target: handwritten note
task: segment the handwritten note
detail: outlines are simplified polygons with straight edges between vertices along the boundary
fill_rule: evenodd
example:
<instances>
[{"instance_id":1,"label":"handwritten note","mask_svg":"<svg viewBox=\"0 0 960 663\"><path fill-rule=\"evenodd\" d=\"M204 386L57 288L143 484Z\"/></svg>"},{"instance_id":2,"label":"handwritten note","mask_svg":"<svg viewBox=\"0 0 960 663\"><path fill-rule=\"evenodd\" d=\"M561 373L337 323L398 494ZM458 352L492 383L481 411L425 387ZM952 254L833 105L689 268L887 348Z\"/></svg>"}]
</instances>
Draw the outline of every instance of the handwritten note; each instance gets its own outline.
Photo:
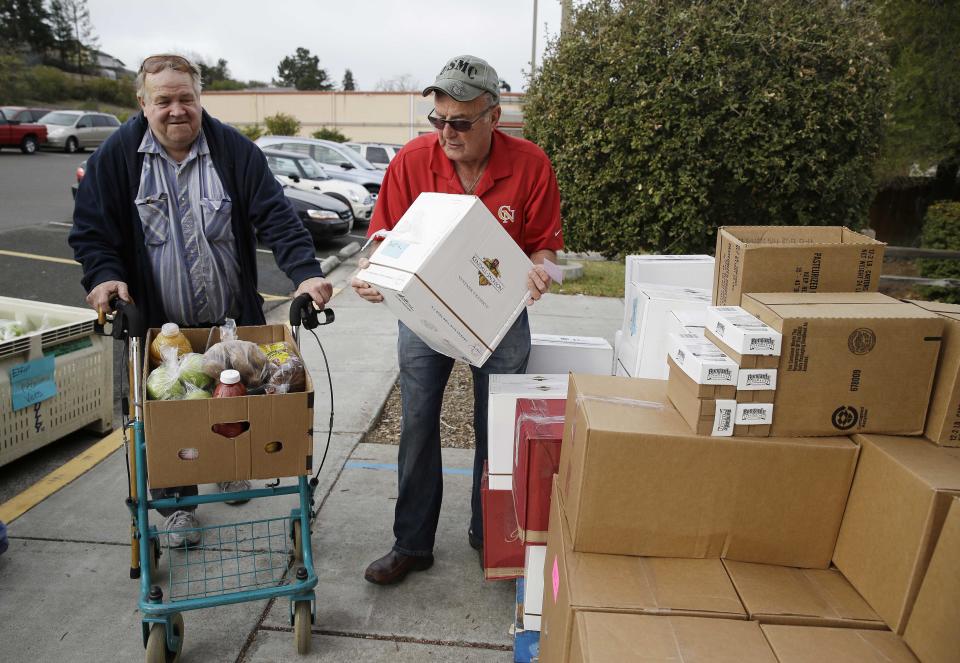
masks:
<instances>
[{"instance_id":1,"label":"handwritten note","mask_svg":"<svg viewBox=\"0 0 960 663\"><path fill-rule=\"evenodd\" d=\"M55 357L44 357L39 359L14 366L9 370L12 398L12 406L15 411L53 397L57 394L57 389L54 376L55 368Z\"/></svg>"}]
</instances>

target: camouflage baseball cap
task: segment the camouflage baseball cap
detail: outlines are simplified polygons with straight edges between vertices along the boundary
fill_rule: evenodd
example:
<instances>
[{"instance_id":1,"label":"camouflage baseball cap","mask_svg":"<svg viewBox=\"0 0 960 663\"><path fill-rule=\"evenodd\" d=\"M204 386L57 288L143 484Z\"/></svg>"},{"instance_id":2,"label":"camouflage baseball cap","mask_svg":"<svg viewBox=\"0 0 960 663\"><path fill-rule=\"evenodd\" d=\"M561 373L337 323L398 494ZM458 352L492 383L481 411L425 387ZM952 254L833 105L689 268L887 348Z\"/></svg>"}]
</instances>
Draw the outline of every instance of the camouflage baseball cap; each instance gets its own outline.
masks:
<instances>
[{"instance_id":1,"label":"camouflage baseball cap","mask_svg":"<svg viewBox=\"0 0 960 663\"><path fill-rule=\"evenodd\" d=\"M500 101L499 78L495 70L483 59L469 55L460 55L449 60L437 76L435 82L423 90L423 97L435 91L442 92L458 101L464 102L473 100L485 92L492 94L496 103Z\"/></svg>"}]
</instances>

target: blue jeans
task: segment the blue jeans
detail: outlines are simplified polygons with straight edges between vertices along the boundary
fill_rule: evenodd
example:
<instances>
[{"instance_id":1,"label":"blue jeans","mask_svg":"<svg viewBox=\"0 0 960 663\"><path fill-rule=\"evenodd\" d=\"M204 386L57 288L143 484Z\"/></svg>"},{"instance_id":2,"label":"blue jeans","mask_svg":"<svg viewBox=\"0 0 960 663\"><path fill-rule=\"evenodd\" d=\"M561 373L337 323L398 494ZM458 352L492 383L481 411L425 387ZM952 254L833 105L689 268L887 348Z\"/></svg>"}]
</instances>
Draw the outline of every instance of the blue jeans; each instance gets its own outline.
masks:
<instances>
[{"instance_id":1,"label":"blue jeans","mask_svg":"<svg viewBox=\"0 0 960 663\"><path fill-rule=\"evenodd\" d=\"M403 324L399 323L398 353L402 407L402 420L398 462L398 497L395 509L394 533L396 541L393 549L403 555L426 556L432 554L441 505L443 489L440 429L440 416L443 393L455 361L433 350ZM471 367L474 386L474 424L476 443L474 462L470 528L476 537L482 537L482 522L480 486L484 462L487 458L487 424L488 376L492 374L524 373L530 350L530 335L527 314L524 310L482 368Z\"/></svg>"}]
</instances>

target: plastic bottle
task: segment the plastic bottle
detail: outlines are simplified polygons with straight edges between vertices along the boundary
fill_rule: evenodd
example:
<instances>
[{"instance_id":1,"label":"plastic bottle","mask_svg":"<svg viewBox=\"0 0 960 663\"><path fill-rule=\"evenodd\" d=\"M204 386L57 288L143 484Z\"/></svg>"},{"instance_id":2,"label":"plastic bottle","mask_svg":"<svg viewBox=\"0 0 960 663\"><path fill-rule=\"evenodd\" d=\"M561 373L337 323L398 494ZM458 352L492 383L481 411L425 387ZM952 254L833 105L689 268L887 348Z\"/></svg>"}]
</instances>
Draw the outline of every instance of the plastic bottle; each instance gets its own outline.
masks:
<instances>
[{"instance_id":1,"label":"plastic bottle","mask_svg":"<svg viewBox=\"0 0 960 663\"><path fill-rule=\"evenodd\" d=\"M219 398L245 396L247 392L245 387L240 380L240 376L239 371L232 369L228 369L221 372L218 383L213 393L213 398ZM236 437L243 433L245 428L242 422L227 423L215 424L211 429L216 433L228 438Z\"/></svg>"},{"instance_id":2,"label":"plastic bottle","mask_svg":"<svg viewBox=\"0 0 960 663\"><path fill-rule=\"evenodd\" d=\"M178 324L170 322L162 325L160 333L156 336L150 346L149 352L152 366L158 366L163 362L162 353L162 348L167 347L176 347L178 358L194 351L189 341L186 337L180 330Z\"/></svg>"}]
</instances>

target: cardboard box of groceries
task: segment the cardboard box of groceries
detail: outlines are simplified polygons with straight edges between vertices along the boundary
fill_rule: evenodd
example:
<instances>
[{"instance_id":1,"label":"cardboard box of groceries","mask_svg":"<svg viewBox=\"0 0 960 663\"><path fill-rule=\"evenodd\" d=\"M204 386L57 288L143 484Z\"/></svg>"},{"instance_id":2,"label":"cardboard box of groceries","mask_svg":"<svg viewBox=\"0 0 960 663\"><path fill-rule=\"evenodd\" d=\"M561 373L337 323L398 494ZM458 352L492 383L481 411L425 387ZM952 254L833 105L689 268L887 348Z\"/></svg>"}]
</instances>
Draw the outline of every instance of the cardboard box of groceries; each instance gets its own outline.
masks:
<instances>
[{"instance_id":1,"label":"cardboard box of groceries","mask_svg":"<svg viewBox=\"0 0 960 663\"><path fill-rule=\"evenodd\" d=\"M718 229L712 303L719 306L740 305L742 294L750 292L862 292L877 291L885 244L843 227L757 226L726 226Z\"/></svg>"},{"instance_id":2,"label":"cardboard box of groceries","mask_svg":"<svg viewBox=\"0 0 960 663\"><path fill-rule=\"evenodd\" d=\"M957 564L960 559L960 499L954 498L935 548L904 633L904 641L924 663L952 663L960 656L960 571Z\"/></svg>"},{"instance_id":3,"label":"cardboard box of groceries","mask_svg":"<svg viewBox=\"0 0 960 663\"><path fill-rule=\"evenodd\" d=\"M559 476L575 551L669 557L711 557L813 568L826 568L830 562L859 450L848 438L767 438L707 437L694 434L667 398L667 381L579 375L571 375Z\"/></svg>"},{"instance_id":4,"label":"cardboard box of groceries","mask_svg":"<svg viewBox=\"0 0 960 663\"><path fill-rule=\"evenodd\" d=\"M779 625L762 625L761 628L779 663L919 663L900 637L890 631Z\"/></svg>"},{"instance_id":5,"label":"cardboard box of groceries","mask_svg":"<svg viewBox=\"0 0 960 663\"><path fill-rule=\"evenodd\" d=\"M370 258L370 266L359 272L358 277L379 289L388 308L408 327L435 351L481 367L525 308L528 299L527 276L533 264L478 197L425 192L418 197Z\"/></svg>"},{"instance_id":6,"label":"cardboard box of groceries","mask_svg":"<svg viewBox=\"0 0 960 663\"><path fill-rule=\"evenodd\" d=\"M593 612L583 612L576 615L569 661L573 663L602 663L633 661L639 663L669 662L752 663L778 663L764 636L757 622L710 619L691 617L656 616Z\"/></svg>"},{"instance_id":7,"label":"cardboard box of groceries","mask_svg":"<svg viewBox=\"0 0 960 663\"><path fill-rule=\"evenodd\" d=\"M545 587L541 628L541 661L565 661L568 657L575 614L596 611L656 615L696 616L744 620L746 613L719 559L652 558L574 552L558 484L555 480L551 505L550 526L543 572Z\"/></svg>"},{"instance_id":8,"label":"cardboard box of groceries","mask_svg":"<svg viewBox=\"0 0 960 663\"><path fill-rule=\"evenodd\" d=\"M305 390L300 392L251 395L241 397L194 400L145 400L143 409L149 482L150 488L158 488L249 479L266 479L306 474L311 470L313 447L313 385L307 369ZM262 344L286 342L290 350L299 357L298 349L286 324L236 328L239 340ZM220 328L208 329L180 329L197 352L220 341ZM235 437L225 437L213 431L215 424L242 422L246 430ZM151 329L146 338L147 348L159 330ZM150 368L145 365L143 376L145 385Z\"/></svg>"},{"instance_id":9,"label":"cardboard box of groceries","mask_svg":"<svg viewBox=\"0 0 960 663\"><path fill-rule=\"evenodd\" d=\"M953 497L960 495L960 449L939 447L921 438L869 435L856 435L855 440L861 444L861 455L841 527L833 560L842 573L893 630L902 634Z\"/></svg>"},{"instance_id":10,"label":"cardboard box of groceries","mask_svg":"<svg viewBox=\"0 0 960 663\"><path fill-rule=\"evenodd\" d=\"M902 302L878 293L749 293L742 298L743 307L783 335L783 348L778 369L773 435L825 435L863 432L915 435L923 432L944 324L942 317L907 302Z\"/></svg>"},{"instance_id":11,"label":"cardboard box of groceries","mask_svg":"<svg viewBox=\"0 0 960 663\"><path fill-rule=\"evenodd\" d=\"M837 569L806 569L724 560L724 564L751 619L768 624L779 624L876 629L886 630L884 622L848 582Z\"/></svg>"},{"instance_id":12,"label":"cardboard box of groceries","mask_svg":"<svg viewBox=\"0 0 960 663\"><path fill-rule=\"evenodd\" d=\"M931 302L913 301L913 303L944 318L945 323L941 351L924 432L926 438L943 446L960 446L960 305Z\"/></svg>"}]
</instances>

